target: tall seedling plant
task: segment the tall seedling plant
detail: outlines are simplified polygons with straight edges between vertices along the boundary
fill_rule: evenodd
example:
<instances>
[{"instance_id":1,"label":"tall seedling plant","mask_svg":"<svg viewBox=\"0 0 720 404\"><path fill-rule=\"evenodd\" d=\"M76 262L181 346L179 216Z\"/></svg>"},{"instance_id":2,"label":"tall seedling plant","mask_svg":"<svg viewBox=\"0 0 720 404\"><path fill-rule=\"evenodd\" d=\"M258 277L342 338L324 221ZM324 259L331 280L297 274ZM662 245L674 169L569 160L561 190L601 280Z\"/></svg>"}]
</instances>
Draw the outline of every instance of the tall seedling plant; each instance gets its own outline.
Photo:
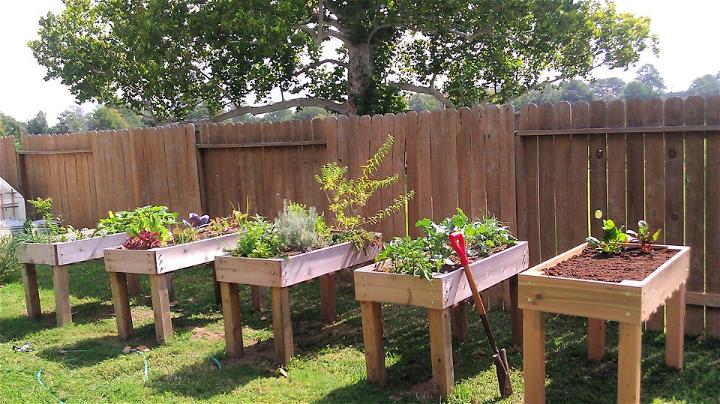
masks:
<instances>
[{"instance_id":1,"label":"tall seedling plant","mask_svg":"<svg viewBox=\"0 0 720 404\"><path fill-rule=\"evenodd\" d=\"M348 178L348 167L339 165L334 162L323 166L319 174L314 177L328 197L329 205L328 209L334 216L334 229L341 241L353 241L359 247L364 247L374 239L374 234L363 229L363 226L376 224L396 212L403 210L408 202L414 195L413 191L406 192L398 196L387 206L368 216L364 216L361 212L371 198L377 191L390 186L400 179L397 174L384 178L374 178L383 160L392 149L394 139L392 135L388 134L386 140L377 152L362 167L361 177L354 179Z\"/></svg>"}]
</instances>

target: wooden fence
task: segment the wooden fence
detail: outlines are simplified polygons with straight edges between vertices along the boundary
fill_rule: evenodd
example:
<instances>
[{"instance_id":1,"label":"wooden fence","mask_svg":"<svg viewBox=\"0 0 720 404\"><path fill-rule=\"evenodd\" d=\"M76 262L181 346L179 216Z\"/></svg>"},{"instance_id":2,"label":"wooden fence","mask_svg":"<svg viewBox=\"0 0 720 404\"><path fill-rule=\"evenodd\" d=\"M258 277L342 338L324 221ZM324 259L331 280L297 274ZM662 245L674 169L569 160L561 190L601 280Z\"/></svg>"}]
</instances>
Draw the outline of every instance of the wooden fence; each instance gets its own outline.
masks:
<instances>
[{"instance_id":1,"label":"wooden fence","mask_svg":"<svg viewBox=\"0 0 720 404\"><path fill-rule=\"evenodd\" d=\"M598 208L619 222L633 224L642 217L664 230L663 241L692 245L693 259L688 297L688 334L699 334L705 326L710 336L720 337L720 201L720 140L717 97L705 99L694 97L685 99L603 102L525 106L518 117L508 106L428 112L356 116L276 123L183 125L158 128L65 135L23 136L23 151L16 155L11 139L0 139L0 175L29 197L52 196L65 220L77 226L92 226L110 210L129 209L147 204L164 204L184 215L191 211L220 215L228 214L232 206L273 218L286 198L325 209L328 201L313 178L323 164L333 161L349 167L351 177L358 177L362 165L391 132L396 140L391 154L380 167L380 175L400 175L394 187L383 191L369 202L368 212L374 212L405 189L416 192L408 208L375 228L387 236L418 234L414 222L423 217L442 219L459 207L472 216L488 213L499 217L530 242L532 262L538 262L583 241L590 232L597 234L599 222L588 218ZM494 306L500 304L506 290L498 289L487 294ZM662 318L658 315L648 326L662 327ZM514 137L516 117L520 125Z\"/></svg>"}]
</instances>

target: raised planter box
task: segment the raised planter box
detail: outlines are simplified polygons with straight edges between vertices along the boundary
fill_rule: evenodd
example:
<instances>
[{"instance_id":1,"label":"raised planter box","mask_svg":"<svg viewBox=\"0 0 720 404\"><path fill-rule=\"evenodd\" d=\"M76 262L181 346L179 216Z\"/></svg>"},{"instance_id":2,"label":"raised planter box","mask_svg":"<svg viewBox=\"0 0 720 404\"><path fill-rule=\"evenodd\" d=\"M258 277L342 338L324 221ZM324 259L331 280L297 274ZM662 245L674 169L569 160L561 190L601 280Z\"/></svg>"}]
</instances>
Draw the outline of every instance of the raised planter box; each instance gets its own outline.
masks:
<instances>
[{"instance_id":1,"label":"raised planter box","mask_svg":"<svg viewBox=\"0 0 720 404\"><path fill-rule=\"evenodd\" d=\"M126 281L126 274L145 274L149 276L155 322L156 340L161 343L170 338L172 334L172 324L170 316L169 297L169 274L181 269L203 264L214 262L216 256L223 254L223 249L233 246L237 241L238 236L236 232L222 236L181 244L144 250L127 250L120 247L104 249L105 269L109 273L119 336L125 340L132 334L133 328Z\"/></svg>"},{"instance_id":2,"label":"raised planter box","mask_svg":"<svg viewBox=\"0 0 720 404\"><path fill-rule=\"evenodd\" d=\"M387 377L385 365L381 303L401 304L428 308L430 327L431 352L434 386L443 397L450 394L454 386L450 309L457 304L471 297L471 290L462 269L440 274L434 274L432 281L409 275L380 272L374 264L354 271L356 300L360 301L362 316L367 373L369 382L385 385ZM474 262L470 266L473 272L478 289L482 291L509 279L511 287L511 301L516 302L516 275L529 267L528 242L520 240L517 244L500 252ZM513 306L513 339L519 341L520 323L521 319L517 310Z\"/></svg>"},{"instance_id":3,"label":"raised planter box","mask_svg":"<svg viewBox=\"0 0 720 404\"><path fill-rule=\"evenodd\" d=\"M41 312L37 280L36 265L51 265L53 272L53 286L55 293L57 326L71 325L72 321L71 307L69 300L69 287L67 266L73 264L84 262L103 257L103 252L105 248L121 245L128 237L125 233L111 235L64 242L44 243L26 243L19 246L16 251L18 262L22 264L22 278L25 292L27 312L30 317L40 318Z\"/></svg>"},{"instance_id":4,"label":"raised planter box","mask_svg":"<svg viewBox=\"0 0 720 404\"><path fill-rule=\"evenodd\" d=\"M282 258L263 259L228 256L217 257L215 265L217 279L220 283L223 302L227 353L230 358L238 358L243 351L240 317L240 304L237 284L244 284L271 288L272 312L276 364L286 366L293 354L293 341L288 288L296 284L316 278L320 279L321 305L325 321L332 322L335 318L335 272L372 261L379 251L379 247L372 245L360 252L350 241L305 253Z\"/></svg>"},{"instance_id":5,"label":"raised planter box","mask_svg":"<svg viewBox=\"0 0 720 404\"><path fill-rule=\"evenodd\" d=\"M638 402L640 398L642 322L646 320L665 303L667 316L666 354L665 361L668 366L680 369L683 362L684 294L690 259L690 247L674 246L661 246L678 252L641 281L627 280L618 283L569 278L545 275L544 270L581 254L587 245L583 244L519 274L519 307L524 310L524 358L525 402L544 403L545 391L544 312L587 317L590 321L589 334L589 358L595 360L601 359L604 348L604 320L620 321L618 380L617 402L621 403Z\"/></svg>"}]
</instances>

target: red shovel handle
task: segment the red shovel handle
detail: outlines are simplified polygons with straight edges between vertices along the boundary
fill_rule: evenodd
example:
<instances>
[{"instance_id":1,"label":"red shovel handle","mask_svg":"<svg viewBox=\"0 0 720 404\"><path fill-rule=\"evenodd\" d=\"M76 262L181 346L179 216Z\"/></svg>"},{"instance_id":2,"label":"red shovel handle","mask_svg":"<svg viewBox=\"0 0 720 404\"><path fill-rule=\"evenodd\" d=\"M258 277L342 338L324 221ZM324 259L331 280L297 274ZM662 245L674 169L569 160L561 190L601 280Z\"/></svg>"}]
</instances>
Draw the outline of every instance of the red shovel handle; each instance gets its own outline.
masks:
<instances>
[{"instance_id":1,"label":"red shovel handle","mask_svg":"<svg viewBox=\"0 0 720 404\"><path fill-rule=\"evenodd\" d=\"M469 262L466 249L466 244L463 233L457 232L449 235L449 240L452 247L459 257L461 261L462 265L469 265Z\"/></svg>"}]
</instances>

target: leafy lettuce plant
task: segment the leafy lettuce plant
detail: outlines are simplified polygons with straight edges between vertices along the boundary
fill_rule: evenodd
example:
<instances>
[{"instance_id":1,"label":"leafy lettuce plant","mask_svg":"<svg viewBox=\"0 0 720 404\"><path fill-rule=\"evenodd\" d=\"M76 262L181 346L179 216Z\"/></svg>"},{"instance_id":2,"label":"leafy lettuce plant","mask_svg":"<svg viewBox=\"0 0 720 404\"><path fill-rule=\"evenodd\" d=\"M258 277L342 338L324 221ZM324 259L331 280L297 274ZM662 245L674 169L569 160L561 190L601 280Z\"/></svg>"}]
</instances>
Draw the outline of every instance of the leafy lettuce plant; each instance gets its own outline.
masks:
<instances>
[{"instance_id":1,"label":"leafy lettuce plant","mask_svg":"<svg viewBox=\"0 0 720 404\"><path fill-rule=\"evenodd\" d=\"M279 255L281 246L281 241L273 223L269 222L264 218L260 216L255 217L242 223L238 231L239 235L238 241L234 249L225 250L234 256L256 258L271 258Z\"/></svg>"},{"instance_id":2,"label":"leafy lettuce plant","mask_svg":"<svg viewBox=\"0 0 720 404\"><path fill-rule=\"evenodd\" d=\"M597 238L591 236L586 239L586 241L590 247L600 254L609 255L614 255L621 254L624 250L624 244L628 242L629 236L623 230L624 226L618 228L613 220L609 219L603 221L603 231L602 240L598 240Z\"/></svg>"},{"instance_id":3,"label":"leafy lettuce plant","mask_svg":"<svg viewBox=\"0 0 720 404\"><path fill-rule=\"evenodd\" d=\"M145 250L153 248L161 247L161 242L159 233L155 232L151 232L143 229L135 236L130 237L123 243L123 247L130 250Z\"/></svg>"},{"instance_id":4,"label":"leafy lettuce plant","mask_svg":"<svg viewBox=\"0 0 720 404\"><path fill-rule=\"evenodd\" d=\"M392 273L405 274L421 277L432 281L432 273L439 271L444 262L431 259L428 252L429 248L428 239L424 238L419 238L413 239L409 237L402 238L396 238L386 244L385 249L376 256L376 261L379 262L388 259L392 265L387 269Z\"/></svg>"},{"instance_id":5,"label":"leafy lettuce plant","mask_svg":"<svg viewBox=\"0 0 720 404\"><path fill-rule=\"evenodd\" d=\"M641 244L641 251L644 253L650 253L652 249L652 245L657 241L661 233L661 229L657 229L655 232L651 232L648 223L644 220L640 220L638 223L638 231L627 230L626 233L632 237L631 242L637 242Z\"/></svg>"},{"instance_id":6,"label":"leafy lettuce plant","mask_svg":"<svg viewBox=\"0 0 720 404\"><path fill-rule=\"evenodd\" d=\"M137 236L142 229L146 230L150 232L157 232L162 243L170 240L171 236L168 227L176 223L177 212L170 212L166 206L143 206L132 211L108 212L108 217L100 220L96 228L96 233L102 235L106 235L126 232L131 237Z\"/></svg>"}]
</instances>

